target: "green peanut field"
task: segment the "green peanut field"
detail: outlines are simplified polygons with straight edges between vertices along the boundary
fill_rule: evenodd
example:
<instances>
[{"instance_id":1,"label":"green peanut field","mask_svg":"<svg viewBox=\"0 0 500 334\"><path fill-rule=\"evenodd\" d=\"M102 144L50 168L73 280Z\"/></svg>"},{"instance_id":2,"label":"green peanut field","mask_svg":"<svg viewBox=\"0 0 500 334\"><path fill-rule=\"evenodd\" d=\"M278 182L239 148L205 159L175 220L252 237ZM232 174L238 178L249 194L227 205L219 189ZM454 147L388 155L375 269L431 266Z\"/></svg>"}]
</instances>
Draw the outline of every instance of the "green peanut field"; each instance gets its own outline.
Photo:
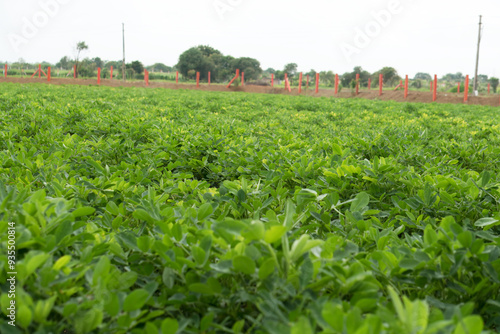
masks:
<instances>
[{"instance_id":1,"label":"green peanut field","mask_svg":"<svg viewBox=\"0 0 500 334\"><path fill-rule=\"evenodd\" d=\"M123 333L170 334L181 333L364 334L390 333L407 334L463 334L498 333L500 326L500 108L444 104L415 104L349 99L176 90L0 83L0 232L1 333ZM8 312L10 272L15 272L15 327L9 324Z\"/></svg>"}]
</instances>

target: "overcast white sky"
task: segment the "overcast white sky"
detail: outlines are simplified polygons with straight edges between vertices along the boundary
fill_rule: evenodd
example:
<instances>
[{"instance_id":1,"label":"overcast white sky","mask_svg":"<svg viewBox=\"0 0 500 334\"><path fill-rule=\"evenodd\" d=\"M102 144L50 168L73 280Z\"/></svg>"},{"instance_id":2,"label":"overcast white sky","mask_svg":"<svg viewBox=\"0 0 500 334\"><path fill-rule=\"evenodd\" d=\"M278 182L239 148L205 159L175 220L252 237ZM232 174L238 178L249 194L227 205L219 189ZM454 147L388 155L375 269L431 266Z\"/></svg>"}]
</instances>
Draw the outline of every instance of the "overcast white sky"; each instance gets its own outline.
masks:
<instances>
[{"instance_id":1,"label":"overcast white sky","mask_svg":"<svg viewBox=\"0 0 500 334\"><path fill-rule=\"evenodd\" d=\"M246 56L258 59L263 69L270 67L281 70L286 63L296 62L300 71L317 70L332 70L337 73L343 73L358 65L371 72L386 66L394 66L401 75L422 72L441 75L458 72L473 75L475 62L479 14L483 15L484 24L479 73L500 77L500 0L359 0L355 1L319 0L181 0L177 1L87 0L1 0L0 5L0 61L12 62L22 58L29 62L47 61L56 63L64 54L73 57L76 43L83 40L90 46L84 57L100 57L106 60L119 60L122 56L121 22L125 22L127 62L137 59L148 65L159 62L174 66L182 52L190 47L202 44L211 46L226 54L238 57Z\"/></svg>"}]
</instances>

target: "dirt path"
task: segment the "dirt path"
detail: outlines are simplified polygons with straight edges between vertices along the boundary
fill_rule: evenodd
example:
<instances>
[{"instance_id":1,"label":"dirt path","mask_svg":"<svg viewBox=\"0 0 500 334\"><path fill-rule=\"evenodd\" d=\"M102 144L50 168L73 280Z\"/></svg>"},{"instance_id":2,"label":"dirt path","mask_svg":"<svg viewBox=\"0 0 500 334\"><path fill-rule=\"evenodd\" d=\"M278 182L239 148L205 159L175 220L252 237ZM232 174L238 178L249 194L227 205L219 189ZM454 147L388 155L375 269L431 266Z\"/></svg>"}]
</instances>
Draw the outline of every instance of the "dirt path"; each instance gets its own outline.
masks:
<instances>
[{"instance_id":1,"label":"dirt path","mask_svg":"<svg viewBox=\"0 0 500 334\"><path fill-rule=\"evenodd\" d=\"M402 90L397 91L389 90L383 92L382 96L378 96L378 90L361 90L357 96L349 91L343 91L336 95L332 89L320 89L317 95L312 87L304 89L301 95L320 97L331 97L335 96L343 98L361 98L368 99L389 100L401 102L415 102L432 103L432 92L410 91L407 99L404 99L404 95ZM149 88L180 89L184 89L208 91L236 91L252 93L299 95L297 88L292 89L292 93L284 90L286 89L249 85L242 87L233 87L228 89L223 85L212 85L202 84L197 89L195 84L178 84L163 82L150 82ZM96 85L96 79L52 78L50 84L57 85ZM470 96L467 104L496 106L500 106L500 99L498 95L476 97ZM441 92L437 94L437 103L446 103L463 104L463 94ZM101 85L116 87L146 87L145 83L141 81L133 81L125 82L116 80L102 79ZM46 79L30 78L20 78L16 77L6 78L1 77L0 82L25 83L48 83Z\"/></svg>"}]
</instances>

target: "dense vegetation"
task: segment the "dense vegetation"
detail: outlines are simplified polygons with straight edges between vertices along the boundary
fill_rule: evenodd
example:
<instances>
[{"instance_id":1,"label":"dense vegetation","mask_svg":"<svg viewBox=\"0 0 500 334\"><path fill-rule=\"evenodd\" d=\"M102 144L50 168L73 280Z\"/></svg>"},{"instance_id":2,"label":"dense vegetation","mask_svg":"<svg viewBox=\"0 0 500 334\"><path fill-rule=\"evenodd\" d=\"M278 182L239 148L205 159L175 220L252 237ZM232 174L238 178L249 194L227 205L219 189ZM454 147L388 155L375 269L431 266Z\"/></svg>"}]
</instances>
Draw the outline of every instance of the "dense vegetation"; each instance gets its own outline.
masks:
<instances>
[{"instance_id":1,"label":"dense vegetation","mask_svg":"<svg viewBox=\"0 0 500 334\"><path fill-rule=\"evenodd\" d=\"M500 190L500 119L498 108L457 105L405 104L378 101L123 88L0 84L0 255L1 309L7 312L6 253L8 222L15 222L17 254L17 328L8 325L4 314L0 320L1 333L318 333L495 333L500 327Z\"/></svg>"}]
</instances>

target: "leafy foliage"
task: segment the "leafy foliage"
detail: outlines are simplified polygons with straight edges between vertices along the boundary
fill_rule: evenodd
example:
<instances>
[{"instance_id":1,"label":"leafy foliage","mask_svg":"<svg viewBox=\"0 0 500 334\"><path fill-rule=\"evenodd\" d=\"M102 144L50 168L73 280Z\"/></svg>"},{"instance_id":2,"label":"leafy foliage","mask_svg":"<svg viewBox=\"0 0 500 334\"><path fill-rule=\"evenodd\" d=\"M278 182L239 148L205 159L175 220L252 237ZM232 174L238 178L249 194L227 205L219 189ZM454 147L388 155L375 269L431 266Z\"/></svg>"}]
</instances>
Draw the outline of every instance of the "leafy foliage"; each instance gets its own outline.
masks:
<instances>
[{"instance_id":1,"label":"leafy foliage","mask_svg":"<svg viewBox=\"0 0 500 334\"><path fill-rule=\"evenodd\" d=\"M500 189L500 144L498 107L434 105L337 99L124 88L1 84L0 103L0 178L1 282L6 282L7 223L16 224L18 313L16 333L336 333L492 333L500 327ZM8 299L3 285L0 303L4 313ZM1 333L11 331L2 316L0 324Z\"/></svg>"}]
</instances>

